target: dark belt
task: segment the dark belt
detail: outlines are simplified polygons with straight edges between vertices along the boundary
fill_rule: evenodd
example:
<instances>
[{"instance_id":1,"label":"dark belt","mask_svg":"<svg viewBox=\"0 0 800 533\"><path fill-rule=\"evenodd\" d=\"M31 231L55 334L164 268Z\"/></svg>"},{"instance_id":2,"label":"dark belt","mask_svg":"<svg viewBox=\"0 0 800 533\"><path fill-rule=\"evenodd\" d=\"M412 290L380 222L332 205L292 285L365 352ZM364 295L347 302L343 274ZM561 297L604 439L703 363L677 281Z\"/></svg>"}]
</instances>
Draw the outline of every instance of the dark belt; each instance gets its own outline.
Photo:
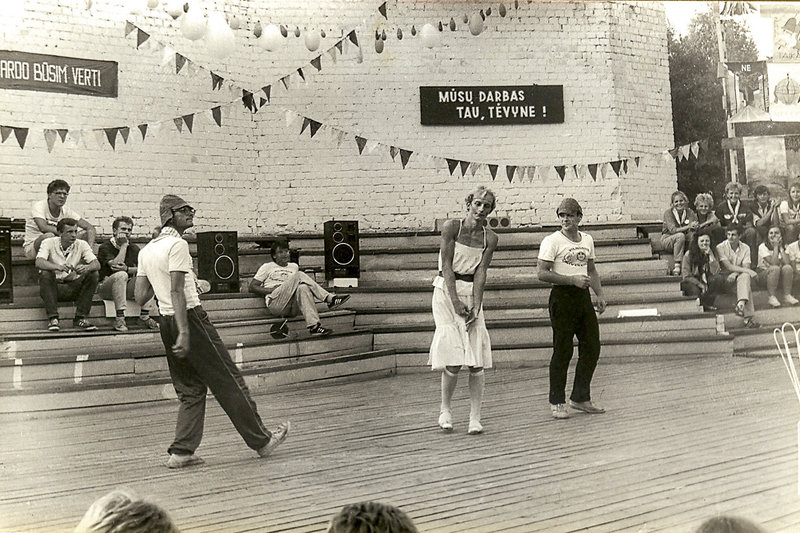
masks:
<instances>
[{"instance_id":1,"label":"dark belt","mask_svg":"<svg viewBox=\"0 0 800 533\"><path fill-rule=\"evenodd\" d=\"M454 273L455 279L458 280L468 282L473 282L474 280L474 274L464 274ZM438 275L442 277L443 277L443 275L441 271L439 271Z\"/></svg>"}]
</instances>

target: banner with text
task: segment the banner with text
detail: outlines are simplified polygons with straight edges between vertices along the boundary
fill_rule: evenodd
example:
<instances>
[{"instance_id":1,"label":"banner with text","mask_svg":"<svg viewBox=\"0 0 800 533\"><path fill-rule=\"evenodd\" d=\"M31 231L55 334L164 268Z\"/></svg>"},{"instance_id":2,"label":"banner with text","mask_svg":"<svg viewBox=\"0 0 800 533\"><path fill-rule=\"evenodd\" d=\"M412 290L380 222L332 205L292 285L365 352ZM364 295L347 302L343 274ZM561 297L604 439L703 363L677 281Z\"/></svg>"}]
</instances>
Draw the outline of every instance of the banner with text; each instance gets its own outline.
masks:
<instances>
[{"instance_id":1,"label":"banner with text","mask_svg":"<svg viewBox=\"0 0 800 533\"><path fill-rule=\"evenodd\" d=\"M433 87L420 86L420 99L421 125L491 125L564 123L563 85L535 85L530 86L460 87L437 86Z\"/></svg>"},{"instance_id":2,"label":"banner with text","mask_svg":"<svg viewBox=\"0 0 800 533\"><path fill-rule=\"evenodd\" d=\"M105 61L12 51L0 50L0 89L13 89L78 94L103 97L118 97L118 63L113 61Z\"/></svg>"}]
</instances>

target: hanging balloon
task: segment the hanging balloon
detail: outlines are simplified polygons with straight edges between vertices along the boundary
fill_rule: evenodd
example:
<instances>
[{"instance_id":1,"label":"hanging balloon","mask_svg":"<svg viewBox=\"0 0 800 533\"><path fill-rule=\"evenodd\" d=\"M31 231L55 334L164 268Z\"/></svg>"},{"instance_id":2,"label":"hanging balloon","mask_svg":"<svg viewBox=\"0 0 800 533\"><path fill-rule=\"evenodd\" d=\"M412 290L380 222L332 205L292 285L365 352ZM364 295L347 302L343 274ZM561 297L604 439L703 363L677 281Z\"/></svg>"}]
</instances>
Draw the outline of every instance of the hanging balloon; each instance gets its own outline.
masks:
<instances>
[{"instance_id":1,"label":"hanging balloon","mask_svg":"<svg viewBox=\"0 0 800 533\"><path fill-rule=\"evenodd\" d=\"M233 30L238 30L240 27L241 23L239 18L235 15L233 15L230 19L228 25L229 23L229 27Z\"/></svg>"},{"instance_id":2,"label":"hanging balloon","mask_svg":"<svg viewBox=\"0 0 800 533\"><path fill-rule=\"evenodd\" d=\"M506 9L506 8L502 2L499 6L498 10L501 17L505 17L507 12Z\"/></svg>"},{"instance_id":3,"label":"hanging balloon","mask_svg":"<svg viewBox=\"0 0 800 533\"><path fill-rule=\"evenodd\" d=\"M215 57L221 59L226 57L232 53L235 47L235 37L233 32L225 18L225 14L217 12L210 15L209 18L205 40L210 53Z\"/></svg>"},{"instance_id":4,"label":"hanging balloon","mask_svg":"<svg viewBox=\"0 0 800 533\"><path fill-rule=\"evenodd\" d=\"M438 31L441 32L443 31L443 23L440 21L439 20L438 27Z\"/></svg>"},{"instance_id":5,"label":"hanging balloon","mask_svg":"<svg viewBox=\"0 0 800 533\"><path fill-rule=\"evenodd\" d=\"M322 39L326 38L326 33L324 29L322 29L321 31L320 29L320 34Z\"/></svg>"},{"instance_id":6,"label":"hanging balloon","mask_svg":"<svg viewBox=\"0 0 800 533\"><path fill-rule=\"evenodd\" d=\"M489 6L486 10L486 16L490 16L492 11L492 8L490 7Z\"/></svg>"},{"instance_id":7,"label":"hanging balloon","mask_svg":"<svg viewBox=\"0 0 800 533\"><path fill-rule=\"evenodd\" d=\"M275 51L283 44L283 37L279 28L272 23L265 28L261 37L257 43L260 47L268 51Z\"/></svg>"},{"instance_id":8,"label":"hanging balloon","mask_svg":"<svg viewBox=\"0 0 800 533\"><path fill-rule=\"evenodd\" d=\"M296 35L294 36L299 38L301 34L301 31L299 27L296 27L294 34Z\"/></svg>"},{"instance_id":9,"label":"hanging balloon","mask_svg":"<svg viewBox=\"0 0 800 533\"><path fill-rule=\"evenodd\" d=\"M197 40L203 37L207 30L207 23L205 15L199 7L194 8L189 10L184 17L181 26L181 32L188 40Z\"/></svg>"},{"instance_id":10,"label":"hanging balloon","mask_svg":"<svg viewBox=\"0 0 800 533\"><path fill-rule=\"evenodd\" d=\"M416 36L417 32L415 27L413 24L411 30L411 35L414 36Z\"/></svg>"},{"instance_id":11,"label":"hanging balloon","mask_svg":"<svg viewBox=\"0 0 800 533\"><path fill-rule=\"evenodd\" d=\"M188 2L185 2L183 5L183 9L184 13L187 13L189 9L189 5Z\"/></svg>"},{"instance_id":12,"label":"hanging balloon","mask_svg":"<svg viewBox=\"0 0 800 533\"><path fill-rule=\"evenodd\" d=\"M456 29L456 23L452 16L449 24L449 28L451 31L455 31Z\"/></svg>"},{"instance_id":13,"label":"hanging balloon","mask_svg":"<svg viewBox=\"0 0 800 533\"><path fill-rule=\"evenodd\" d=\"M429 48L433 48L438 45L440 41L440 37L439 33L435 27L428 23L426 23L421 30L420 33L421 38L424 45Z\"/></svg>"},{"instance_id":14,"label":"hanging balloon","mask_svg":"<svg viewBox=\"0 0 800 533\"><path fill-rule=\"evenodd\" d=\"M387 35L385 30L382 30L381 35L381 39L382 41L386 41L387 39Z\"/></svg>"},{"instance_id":15,"label":"hanging balloon","mask_svg":"<svg viewBox=\"0 0 800 533\"><path fill-rule=\"evenodd\" d=\"M170 0L166 6L166 11L174 20L181 16L184 13L183 8L183 4L182 0Z\"/></svg>"},{"instance_id":16,"label":"hanging balloon","mask_svg":"<svg viewBox=\"0 0 800 533\"><path fill-rule=\"evenodd\" d=\"M158 7L160 3L160 0L147 0L147 7L151 9L154 9Z\"/></svg>"},{"instance_id":17,"label":"hanging balloon","mask_svg":"<svg viewBox=\"0 0 800 533\"><path fill-rule=\"evenodd\" d=\"M483 32L484 26L483 19L478 12L474 12L470 17L469 23L469 27L470 33L474 36L476 36Z\"/></svg>"},{"instance_id":18,"label":"hanging balloon","mask_svg":"<svg viewBox=\"0 0 800 533\"><path fill-rule=\"evenodd\" d=\"M402 30L399 27L397 30L397 36L398 40L402 40L403 36Z\"/></svg>"},{"instance_id":19,"label":"hanging balloon","mask_svg":"<svg viewBox=\"0 0 800 533\"><path fill-rule=\"evenodd\" d=\"M385 45L383 40L379 39L378 38L375 42L375 49L378 54L382 53Z\"/></svg>"},{"instance_id":20,"label":"hanging balloon","mask_svg":"<svg viewBox=\"0 0 800 533\"><path fill-rule=\"evenodd\" d=\"M288 32L287 28L283 25L280 25L280 32L284 38L288 37Z\"/></svg>"},{"instance_id":21,"label":"hanging balloon","mask_svg":"<svg viewBox=\"0 0 800 533\"><path fill-rule=\"evenodd\" d=\"M305 31L305 45L309 51L314 51L318 49L320 44L320 35L315 31Z\"/></svg>"},{"instance_id":22,"label":"hanging balloon","mask_svg":"<svg viewBox=\"0 0 800 533\"><path fill-rule=\"evenodd\" d=\"M257 21L254 27L253 32L253 33L256 38L257 39L261 37L263 30L260 21Z\"/></svg>"}]
</instances>

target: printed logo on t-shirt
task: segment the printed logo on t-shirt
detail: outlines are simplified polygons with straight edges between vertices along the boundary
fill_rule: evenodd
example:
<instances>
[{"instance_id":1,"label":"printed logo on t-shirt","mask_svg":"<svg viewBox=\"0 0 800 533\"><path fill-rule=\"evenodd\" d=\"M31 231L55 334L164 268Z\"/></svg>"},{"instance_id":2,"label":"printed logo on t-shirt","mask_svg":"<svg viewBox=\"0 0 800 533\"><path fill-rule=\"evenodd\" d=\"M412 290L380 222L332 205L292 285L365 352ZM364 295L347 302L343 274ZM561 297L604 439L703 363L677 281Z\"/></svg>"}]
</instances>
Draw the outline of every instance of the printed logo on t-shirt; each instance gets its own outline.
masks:
<instances>
[{"instance_id":1,"label":"printed logo on t-shirt","mask_svg":"<svg viewBox=\"0 0 800 533\"><path fill-rule=\"evenodd\" d=\"M563 257L563 262L569 265L574 266L586 266L588 263L588 250L584 247L572 247L567 250Z\"/></svg>"}]
</instances>

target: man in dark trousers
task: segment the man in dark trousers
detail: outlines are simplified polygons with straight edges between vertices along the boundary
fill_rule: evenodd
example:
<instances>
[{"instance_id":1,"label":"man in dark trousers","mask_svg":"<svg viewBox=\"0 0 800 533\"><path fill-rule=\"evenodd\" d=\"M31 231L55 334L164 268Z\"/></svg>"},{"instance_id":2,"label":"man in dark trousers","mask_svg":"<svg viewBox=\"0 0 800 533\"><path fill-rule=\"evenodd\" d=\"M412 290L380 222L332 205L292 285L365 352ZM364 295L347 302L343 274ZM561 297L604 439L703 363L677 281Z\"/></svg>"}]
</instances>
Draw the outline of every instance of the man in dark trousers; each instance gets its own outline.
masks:
<instances>
[{"instance_id":1,"label":"man in dark trousers","mask_svg":"<svg viewBox=\"0 0 800 533\"><path fill-rule=\"evenodd\" d=\"M549 299L549 312L553 333L553 351L549 371L550 380L549 399L552 416L557 419L565 419L570 416L565 401L565 389L569 364L573 354L573 336L578 338L578 360L569 404L573 409L592 414L605 413L604 409L593 404L590 397L590 383L600 355L600 345L598 321L591 299L589 287L593 290L597 298L597 313L602 313L606 307L599 275L595 267L595 251L592 237L578 229L582 216L582 208L574 198L565 198L558 207L557 214L561 224L560 230L546 237L541 244L538 257L538 279L553 285Z\"/></svg>"},{"instance_id":2,"label":"man in dark trousers","mask_svg":"<svg viewBox=\"0 0 800 533\"><path fill-rule=\"evenodd\" d=\"M207 388L211 391L247 445L262 457L267 457L286 437L290 429L290 421L285 421L270 431L263 424L243 378L210 320L200 304L188 244L182 237L183 232L193 226L194 208L177 196L165 195L160 202L161 233L140 251L135 296L136 302L143 306L155 293L161 314L160 331L165 350L171 378L180 402L174 441L168 449L170 456L167 462L168 468L180 468L204 462L194 453L200 443L203 433Z\"/></svg>"}]
</instances>

